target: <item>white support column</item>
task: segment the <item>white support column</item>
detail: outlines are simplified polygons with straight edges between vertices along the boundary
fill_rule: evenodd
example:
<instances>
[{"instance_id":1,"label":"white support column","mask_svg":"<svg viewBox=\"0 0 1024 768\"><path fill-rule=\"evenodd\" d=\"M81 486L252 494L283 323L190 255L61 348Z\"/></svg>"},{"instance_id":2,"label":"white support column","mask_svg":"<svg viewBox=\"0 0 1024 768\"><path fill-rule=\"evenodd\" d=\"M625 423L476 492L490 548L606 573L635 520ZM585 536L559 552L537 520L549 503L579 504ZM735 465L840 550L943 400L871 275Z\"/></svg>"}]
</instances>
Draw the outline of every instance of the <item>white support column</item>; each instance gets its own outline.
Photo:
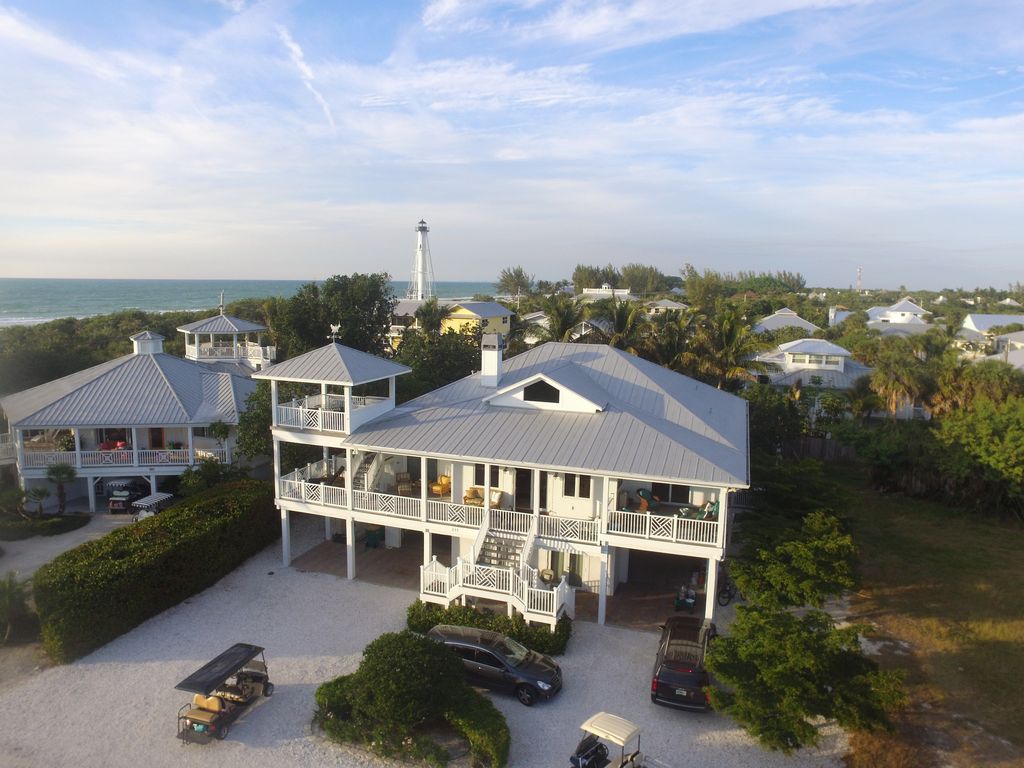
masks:
<instances>
[{"instance_id":1,"label":"white support column","mask_svg":"<svg viewBox=\"0 0 1024 768\"><path fill-rule=\"evenodd\" d=\"M284 567L289 567L291 560L290 531L290 513L287 509L281 508L281 527L282 549L282 562Z\"/></svg>"},{"instance_id":2,"label":"white support column","mask_svg":"<svg viewBox=\"0 0 1024 768\"><path fill-rule=\"evenodd\" d=\"M23 470L25 463L25 457L23 435L20 429L13 430L17 457L17 466ZM25 491L24 471L17 471L17 476L18 486ZM76 456L76 461L80 461L79 456Z\"/></svg>"},{"instance_id":3,"label":"white support column","mask_svg":"<svg viewBox=\"0 0 1024 768\"><path fill-rule=\"evenodd\" d=\"M719 561L709 558L705 586L705 618L713 620L716 603L718 587L717 589Z\"/></svg>"},{"instance_id":4,"label":"white support column","mask_svg":"<svg viewBox=\"0 0 1024 768\"><path fill-rule=\"evenodd\" d=\"M540 510L540 470L536 468L532 470L531 495L531 506L534 514L539 516Z\"/></svg>"},{"instance_id":5,"label":"white support column","mask_svg":"<svg viewBox=\"0 0 1024 768\"><path fill-rule=\"evenodd\" d=\"M599 588L598 609L598 621L599 625L604 625L606 616L607 586L608 576L608 545L606 544L601 546L600 563Z\"/></svg>"},{"instance_id":6,"label":"white support column","mask_svg":"<svg viewBox=\"0 0 1024 768\"><path fill-rule=\"evenodd\" d=\"M79 430L76 427L73 431L75 450L75 464L76 468L80 468L82 465L82 454L80 434ZM90 504L90 511L93 512L95 511L92 504Z\"/></svg>"},{"instance_id":7,"label":"white support column","mask_svg":"<svg viewBox=\"0 0 1024 768\"><path fill-rule=\"evenodd\" d=\"M401 548L402 544L402 538L403 528L397 527L385 526L384 533L384 544L387 549Z\"/></svg>"},{"instance_id":8,"label":"white support column","mask_svg":"<svg viewBox=\"0 0 1024 768\"><path fill-rule=\"evenodd\" d=\"M356 570L355 525L354 520L351 515L346 520L346 552L347 578L352 581L356 575Z\"/></svg>"},{"instance_id":9,"label":"white support column","mask_svg":"<svg viewBox=\"0 0 1024 768\"><path fill-rule=\"evenodd\" d=\"M139 453L138 432L137 428L133 427L131 428L132 442L132 461L133 465L138 466L139 464Z\"/></svg>"},{"instance_id":10,"label":"white support column","mask_svg":"<svg viewBox=\"0 0 1024 768\"><path fill-rule=\"evenodd\" d=\"M344 427L343 431L350 434L353 430L352 413L352 388L349 386L343 386L344 412Z\"/></svg>"},{"instance_id":11,"label":"white support column","mask_svg":"<svg viewBox=\"0 0 1024 768\"><path fill-rule=\"evenodd\" d=\"M345 478L347 508L351 513L353 506L355 467L353 467L353 452L351 448L346 448L346 459ZM351 523L351 514L348 519ZM353 579L353 576L348 577Z\"/></svg>"},{"instance_id":12,"label":"white support column","mask_svg":"<svg viewBox=\"0 0 1024 768\"><path fill-rule=\"evenodd\" d=\"M490 490L491 464L487 463L484 464L485 470L484 490L484 502L483 504L485 520L489 520L490 500Z\"/></svg>"},{"instance_id":13,"label":"white support column","mask_svg":"<svg viewBox=\"0 0 1024 768\"><path fill-rule=\"evenodd\" d=\"M278 427L278 410L279 394L278 381L274 380L271 380L271 405L272 427Z\"/></svg>"},{"instance_id":14,"label":"white support column","mask_svg":"<svg viewBox=\"0 0 1024 768\"><path fill-rule=\"evenodd\" d=\"M396 398L396 377L392 375L389 379L389 400L391 408L395 408Z\"/></svg>"},{"instance_id":15,"label":"white support column","mask_svg":"<svg viewBox=\"0 0 1024 768\"><path fill-rule=\"evenodd\" d=\"M719 490L718 505L719 503L718 524L716 542L717 546L725 550L728 546L729 540L727 536L728 520L728 489L723 488Z\"/></svg>"},{"instance_id":16,"label":"white support column","mask_svg":"<svg viewBox=\"0 0 1024 768\"><path fill-rule=\"evenodd\" d=\"M607 485L606 502L599 511L600 517L599 530L602 535L607 533L610 514L609 509L618 509L618 494L620 482L607 477Z\"/></svg>"},{"instance_id":17,"label":"white support column","mask_svg":"<svg viewBox=\"0 0 1024 768\"><path fill-rule=\"evenodd\" d=\"M154 495L157 491L157 477L155 473L149 475L149 479L151 491Z\"/></svg>"},{"instance_id":18,"label":"white support column","mask_svg":"<svg viewBox=\"0 0 1024 768\"><path fill-rule=\"evenodd\" d=\"M280 442L278 438L274 437L273 440L273 458L274 480L275 497L280 497L281 486L280 485L281 475L280 458L281 460L280 449Z\"/></svg>"},{"instance_id":19,"label":"white support column","mask_svg":"<svg viewBox=\"0 0 1024 768\"><path fill-rule=\"evenodd\" d=\"M96 512L96 492L95 485L96 477L87 477L88 501L90 513L95 514Z\"/></svg>"},{"instance_id":20,"label":"white support column","mask_svg":"<svg viewBox=\"0 0 1024 768\"><path fill-rule=\"evenodd\" d=\"M194 435L194 427L189 426L187 430L188 450L189 461L190 465L195 464Z\"/></svg>"},{"instance_id":21,"label":"white support column","mask_svg":"<svg viewBox=\"0 0 1024 768\"><path fill-rule=\"evenodd\" d=\"M324 516L325 530L325 540L330 541L332 537L332 518L329 516Z\"/></svg>"},{"instance_id":22,"label":"white support column","mask_svg":"<svg viewBox=\"0 0 1024 768\"><path fill-rule=\"evenodd\" d=\"M428 468L428 458L424 455L420 457L420 519L425 522L427 519L427 502L429 485ZM425 537L430 535L425 532ZM424 560L425 564L430 560Z\"/></svg>"},{"instance_id":23,"label":"white support column","mask_svg":"<svg viewBox=\"0 0 1024 768\"><path fill-rule=\"evenodd\" d=\"M423 559L424 565L429 565L432 559L432 533L428 530L424 530L423 535Z\"/></svg>"}]
</instances>

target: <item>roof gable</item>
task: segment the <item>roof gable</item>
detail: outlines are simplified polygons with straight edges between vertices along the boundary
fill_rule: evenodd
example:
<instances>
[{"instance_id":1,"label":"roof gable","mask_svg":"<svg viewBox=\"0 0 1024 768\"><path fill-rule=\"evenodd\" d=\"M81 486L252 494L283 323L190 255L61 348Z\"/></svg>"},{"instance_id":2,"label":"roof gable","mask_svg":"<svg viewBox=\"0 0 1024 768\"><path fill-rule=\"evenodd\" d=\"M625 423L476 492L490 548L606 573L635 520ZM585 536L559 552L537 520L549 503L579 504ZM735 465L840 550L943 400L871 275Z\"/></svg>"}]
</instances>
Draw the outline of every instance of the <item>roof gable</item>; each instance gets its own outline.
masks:
<instances>
[{"instance_id":1,"label":"roof gable","mask_svg":"<svg viewBox=\"0 0 1024 768\"><path fill-rule=\"evenodd\" d=\"M180 332L191 333L224 334L230 334L267 331L266 327L260 324L252 322L228 315L221 314L181 326L176 329Z\"/></svg>"},{"instance_id":2,"label":"roof gable","mask_svg":"<svg viewBox=\"0 0 1024 768\"><path fill-rule=\"evenodd\" d=\"M353 386L409 373L411 369L403 365L336 343L332 343L277 364L270 366L253 375L253 379L282 380L311 383L329 383Z\"/></svg>"},{"instance_id":3,"label":"roof gable","mask_svg":"<svg viewBox=\"0 0 1024 768\"><path fill-rule=\"evenodd\" d=\"M547 372L540 372L520 380L499 390L493 395L484 398L484 402L493 406L540 409L567 412L592 413L604 410L608 402L608 395L602 391L585 374L571 363L553 369ZM557 400L534 398L530 397L530 389L542 381L558 396Z\"/></svg>"}]
</instances>

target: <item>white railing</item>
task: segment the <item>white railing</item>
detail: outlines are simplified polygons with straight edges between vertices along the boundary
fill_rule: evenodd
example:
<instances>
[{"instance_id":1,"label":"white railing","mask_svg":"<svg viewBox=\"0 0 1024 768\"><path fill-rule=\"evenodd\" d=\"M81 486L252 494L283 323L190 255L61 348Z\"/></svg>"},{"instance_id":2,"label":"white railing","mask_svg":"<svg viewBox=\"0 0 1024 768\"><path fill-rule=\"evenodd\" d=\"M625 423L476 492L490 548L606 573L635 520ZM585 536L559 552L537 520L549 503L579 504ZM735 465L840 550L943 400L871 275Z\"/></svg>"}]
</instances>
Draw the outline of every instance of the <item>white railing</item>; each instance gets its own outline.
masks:
<instances>
[{"instance_id":1,"label":"white railing","mask_svg":"<svg viewBox=\"0 0 1024 768\"><path fill-rule=\"evenodd\" d=\"M520 552L520 567L523 569L530 568L529 561L534 548L538 530L538 515L531 515L532 520L528 531L525 538L523 546ZM534 573L529 585L536 587L538 583L536 577L537 573L535 569L531 569Z\"/></svg>"},{"instance_id":2,"label":"white railing","mask_svg":"<svg viewBox=\"0 0 1024 768\"><path fill-rule=\"evenodd\" d=\"M526 534L529 530L532 524L534 516L530 513L525 513L507 510L491 508L490 514L489 526L491 530L511 533Z\"/></svg>"},{"instance_id":3,"label":"white railing","mask_svg":"<svg viewBox=\"0 0 1024 768\"><path fill-rule=\"evenodd\" d=\"M147 449L138 451L139 463L147 465L167 464L186 465L191 463L190 455L188 449L174 449L160 450Z\"/></svg>"},{"instance_id":4,"label":"white railing","mask_svg":"<svg viewBox=\"0 0 1024 768\"><path fill-rule=\"evenodd\" d=\"M487 535L489 526L489 521L487 517L482 516L480 525L474 540L471 550L471 561L475 563L482 550L482 547Z\"/></svg>"},{"instance_id":5,"label":"white railing","mask_svg":"<svg viewBox=\"0 0 1024 768\"><path fill-rule=\"evenodd\" d=\"M352 495L352 506L356 510L411 519L419 519L421 515L421 502L419 498L365 491L353 490Z\"/></svg>"},{"instance_id":6,"label":"white railing","mask_svg":"<svg viewBox=\"0 0 1024 768\"><path fill-rule=\"evenodd\" d=\"M573 616L575 607L573 590L564 581L554 590L533 588L529 583L529 578L512 570L464 562L460 557L452 568L445 568L435 557L428 565L421 566L420 593L424 596L449 602L465 594L475 594L510 601L527 619L547 621L552 627L562 613Z\"/></svg>"},{"instance_id":7,"label":"white railing","mask_svg":"<svg viewBox=\"0 0 1024 768\"><path fill-rule=\"evenodd\" d=\"M227 459L227 452L225 448L196 448L194 451L196 461L211 459L221 463L225 463Z\"/></svg>"},{"instance_id":8,"label":"white railing","mask_svg":"<svg viewBox=\"0 0 1024 768\"><path fill-rule=\"evenodd\" d=\"M431 499L427 499L427 521L478 528L483 520L483 507L472 506Z\"/></svg>"},{"instance_id":9,"label":"white railing","mask_svg":"<svg viewBox=\"0 0 1024 768\"><path fill-rule=\"evenodd\" d=\"M719 522L715 520L699 520L682 517L658 515L620 511L609 511L608 533L639 537L656 540L680 543L708 544L715 545L717 541Z\"/></svg>"},{"instance_id":10,"label":"white railing","mask_svg":"<svg viewBox=\"0 0 1024 768\"><path fill-rule=\"evenodd\" d=\"M326 400L320 394L301 400L294 400L286 404L279 404L277 408L279 426L323 431L346 432L346 418L343 408L343 398L335 395L328 395ZM338 407L331 408L321 407L321 403L326 402Z\"/></svg>"},{"instance_id":11,"label":"white railing","mask_svg":"<svg viewBox=\"0 0 1024 768\"><path fill-rule=\"evenodd\" d=\"M186 356L195 359L226 359L241 358L261 360L272 360L276 355L276 347L270 346L262 346L249 342L236 345L229 343L225 345L212 345L207 344L195 345L185 345Z\"/></svg>"},{"instance_id":12,"label":"white railing","mask_svg":"<svg viewBox=\"0 0 1024 768\"><path fill-rule=\"evenodd\" d=\"M307 474L310 468L306 467L284 476L280 479L279 498L289 500L338 508L348 508L347 489L319 482L309 482Z\"/></svg>"},{"instance_id":13,"label":"white railing","mask_svg":"<svg viewBox=\"0 0 1024 768\"><path fill-rule=\"evenodd\" d=\"M28 468L37 467L45 467L56 464L65 464L73 466L77 466L76 461L76 453L73 451L49 452L40 452L24 451L24 466Z\"/></svg>"},{"instance_id":14,"label":"white railing","mask_svg":"<svg viewBox=\"0 0 1024 768\"><path fill-rule=\"evenodd\" d=\"M538 520L538 533L540 537L587 544L597 544L599 537L599 521L568 518L549 515L541 515Z\"/></svg>"},{"instance_id":15,"label":"white railing","mask_svg":"<svg viewBox=\"0 0 1024 768\"><path fill-rule=\"evenodd\" d=\"M13 434L9 433L0 434L0 459L8 459L16 457L16 445L13 438Z\"/></svg>"},{"instance_id":16,"label":"white railing","mask_svg":"<svg viewBox=\"0 0 1024 768\"><path fill-rule=\"evenodd\" d=\"M133 450L124 450L83 451L79 454L80 458L81 466L130 466L134 464ZM74 456L73 451L70 456Z\"/></svg>"}]
</instances>

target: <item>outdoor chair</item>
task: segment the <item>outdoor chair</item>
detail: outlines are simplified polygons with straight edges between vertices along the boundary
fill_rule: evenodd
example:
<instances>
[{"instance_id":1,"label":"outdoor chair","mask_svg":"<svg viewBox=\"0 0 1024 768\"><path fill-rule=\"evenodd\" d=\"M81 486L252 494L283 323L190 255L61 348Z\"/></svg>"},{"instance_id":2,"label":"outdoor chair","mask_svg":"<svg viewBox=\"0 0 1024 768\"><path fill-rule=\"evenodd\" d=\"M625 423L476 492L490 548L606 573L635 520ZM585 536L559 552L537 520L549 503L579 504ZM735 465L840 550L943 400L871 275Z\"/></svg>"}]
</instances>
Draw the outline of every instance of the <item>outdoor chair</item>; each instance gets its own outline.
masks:
<instances>
[{"instance_id":1,"label":"outdoor chair","mask_svg":"<svg viewBox=\"0 0 1024 768\"><path fill-rule=\"evenodd\" d=\"M451 478L446 475L440 475L437 479L437 481L430 484L429 488L432 495L439 496L448 496L451 492Z\"/></svg>"},{"instance_id":2,"label":"outdoor chair","mask_svg":"<svg viewBox=\"0 0 1024 768\"><path fill-rule=\"evenodd\" d=\"M476 486L467 487L463 500L463 505L478 506L483 506L484 500L481 487Z\"/></svg>"}]
</instances>

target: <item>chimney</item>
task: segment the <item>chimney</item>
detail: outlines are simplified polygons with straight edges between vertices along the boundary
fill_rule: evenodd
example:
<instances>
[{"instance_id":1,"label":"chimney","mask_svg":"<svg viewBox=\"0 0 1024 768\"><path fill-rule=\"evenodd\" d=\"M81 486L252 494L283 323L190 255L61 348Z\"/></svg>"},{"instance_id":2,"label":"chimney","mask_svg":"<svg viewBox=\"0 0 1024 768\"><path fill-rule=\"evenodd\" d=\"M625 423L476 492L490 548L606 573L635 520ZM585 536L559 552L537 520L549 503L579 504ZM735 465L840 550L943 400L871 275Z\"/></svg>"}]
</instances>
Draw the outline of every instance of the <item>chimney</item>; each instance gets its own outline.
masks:
<instances>
[{"instance_id":1,"label":"chimney","mask_svg":"<svg viewBox=\"0 0 1024 768\"><path fill-rule=\"evenodd\" d=\"M501 380L502 372L502 351L504 347L502 334L485 334L482 338L480 383L483 387L496 388Z\"/></svg>"},{"instance_id":2,"label":"chimney","mask_svg":"<svg viewBox=\"0 0 1024 768\"><path fill-rule=\"evenodd\" d=\"M133 354L140 355L146 354L150 355L163 353L163 342L165 337L159 334L147 330L130 337L130 339L133 343Z\"/></svg>"}]
</instances>

